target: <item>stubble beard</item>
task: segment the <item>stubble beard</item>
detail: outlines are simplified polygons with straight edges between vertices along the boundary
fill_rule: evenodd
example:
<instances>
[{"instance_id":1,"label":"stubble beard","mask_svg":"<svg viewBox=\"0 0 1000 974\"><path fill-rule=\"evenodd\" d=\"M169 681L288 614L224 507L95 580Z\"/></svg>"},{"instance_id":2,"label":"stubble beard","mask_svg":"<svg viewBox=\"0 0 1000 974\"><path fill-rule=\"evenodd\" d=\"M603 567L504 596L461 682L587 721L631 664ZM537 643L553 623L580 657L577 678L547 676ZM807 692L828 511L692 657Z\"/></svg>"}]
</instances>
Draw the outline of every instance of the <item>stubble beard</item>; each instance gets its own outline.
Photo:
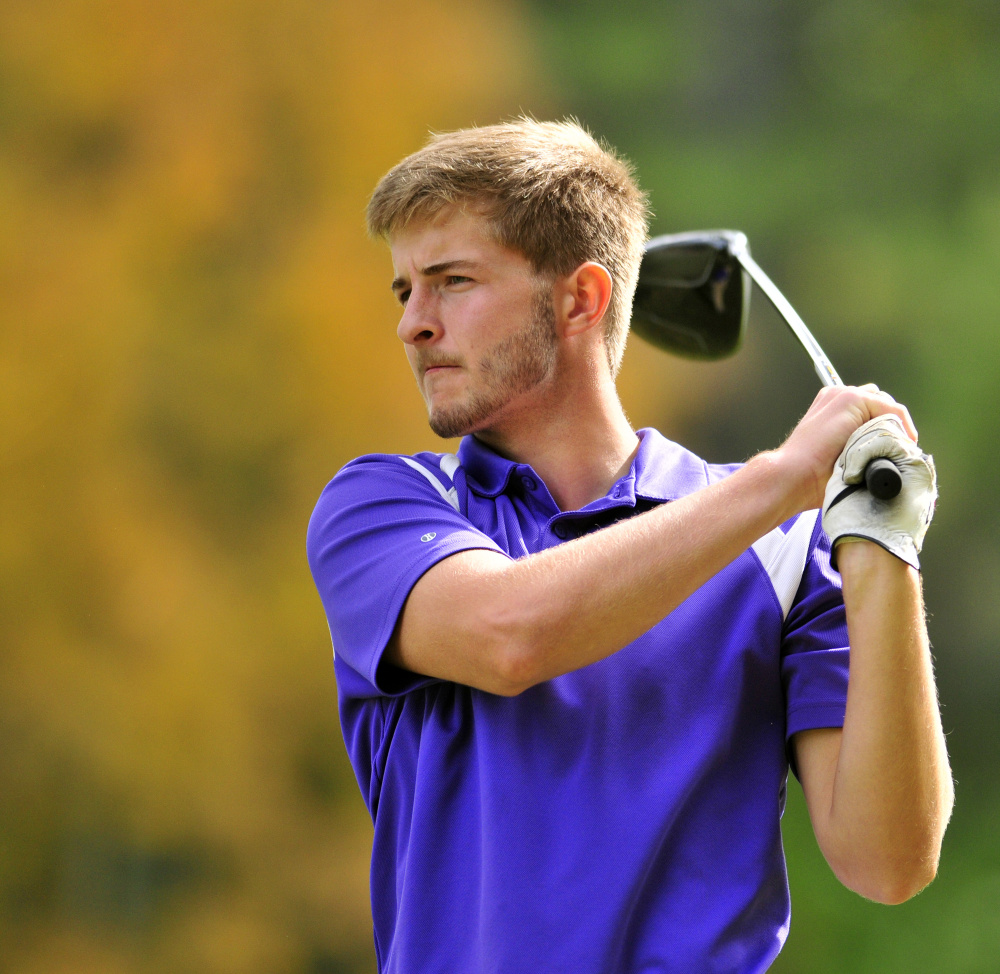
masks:
<instances>
[{"instance_id":1,"label":"stubble beard","mask_svg":"<svg viewBox=\"0 0 1000 974\"><path fill-rule=\"evenodd\" d=\"M485 385L463 402L455 403L448 409L432 410L429 415L429 424L434 433L443 438L453 438L479 430L512 399L538 386L551 372L555 362L557 349L554 312L550 292L543 287L535 297L530 327L520 334L507 336L495 345L479 366Z\"/></svg>"}]
</instances>

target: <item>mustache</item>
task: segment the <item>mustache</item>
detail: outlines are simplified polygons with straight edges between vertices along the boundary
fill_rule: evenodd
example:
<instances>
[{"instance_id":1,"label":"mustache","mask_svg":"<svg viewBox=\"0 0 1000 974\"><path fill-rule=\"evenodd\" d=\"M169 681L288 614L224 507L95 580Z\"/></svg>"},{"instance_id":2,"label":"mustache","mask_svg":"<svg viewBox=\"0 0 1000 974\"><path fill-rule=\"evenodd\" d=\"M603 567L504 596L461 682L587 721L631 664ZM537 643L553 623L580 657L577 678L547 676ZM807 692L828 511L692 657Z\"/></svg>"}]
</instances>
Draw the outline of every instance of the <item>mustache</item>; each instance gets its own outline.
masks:
<instances>
[{"instance_id":1,"label":"mustache","mask_svg":"<svg viewBox=\"0 0 1000 974\"><path fill-rule=\"evenodd\" d=\"M464 364L461 359L432 353L426 353L417 355L416 364L418 370L421 375L428 369L436 367L460 367Z\"/></svg>"}]
</instances>

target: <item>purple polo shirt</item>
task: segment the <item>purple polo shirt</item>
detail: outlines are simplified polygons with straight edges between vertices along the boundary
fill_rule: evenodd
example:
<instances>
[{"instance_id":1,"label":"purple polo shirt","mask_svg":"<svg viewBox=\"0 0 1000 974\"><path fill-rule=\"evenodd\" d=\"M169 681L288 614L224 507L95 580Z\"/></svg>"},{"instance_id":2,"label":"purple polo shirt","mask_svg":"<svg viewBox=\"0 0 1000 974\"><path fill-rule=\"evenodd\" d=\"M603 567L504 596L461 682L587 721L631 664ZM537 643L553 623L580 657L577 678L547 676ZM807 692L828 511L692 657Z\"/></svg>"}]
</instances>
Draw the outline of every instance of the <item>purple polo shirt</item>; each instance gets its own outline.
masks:
<instances>
[{"instance_id":1,"label":"purple polo shirt","mask_svg":"<svg viewBox=\"0 0 1000 974\"><path fill-rule=\"evenodd\" d=\"M708 464L652 430L643 430L635 462L605 497L576 512L560 512L534 470L501 458L471 436L454 455L365 456L345 466L323 492L310 522L307 551L333 637L342 728L350 758L374 824L371 891L378 969L393 974L563 972L757 972L768 968L788 934L789 900L779 826L787 778L786 741L800 729L843 725L848 671L847 631L840 588L815 511L799 515L758 541L640 638L606 659L509 698L397 670L381 658L410 589L433 564L458 551L483 547L518 559L700 489L736 468Z\"/></svg>"}]
</instances>

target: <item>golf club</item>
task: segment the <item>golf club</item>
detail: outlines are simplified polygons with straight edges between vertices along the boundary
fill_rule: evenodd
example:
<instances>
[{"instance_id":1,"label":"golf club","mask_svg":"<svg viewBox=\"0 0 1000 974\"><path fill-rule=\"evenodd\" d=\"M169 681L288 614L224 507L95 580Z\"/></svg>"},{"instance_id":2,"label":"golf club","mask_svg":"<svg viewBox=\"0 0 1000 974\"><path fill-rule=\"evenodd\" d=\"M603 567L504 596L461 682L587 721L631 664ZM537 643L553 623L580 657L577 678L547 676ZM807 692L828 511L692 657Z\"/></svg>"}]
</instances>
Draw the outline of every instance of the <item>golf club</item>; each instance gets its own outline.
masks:
<instances>
[{"instance_id":1,"label":"golf club","mask_svg":"<svg viewBox=\"0 0 1000 974\"><path fill-rule=\"evenodd\" d=\"M664 235L648 241L641 266L633 305L632 330L658 348L686 357L712 361L732 355L740 346L747 324L752 283L761 288L808 354L823 386L844 385L825 353L787 299L751 257L746 235L739 231L717 230ZM871 461L865 471L865 484L872 495L883 500L893 499L901 489L901 473L890 460L883 458Z\"/></svg>"}]
</instances>

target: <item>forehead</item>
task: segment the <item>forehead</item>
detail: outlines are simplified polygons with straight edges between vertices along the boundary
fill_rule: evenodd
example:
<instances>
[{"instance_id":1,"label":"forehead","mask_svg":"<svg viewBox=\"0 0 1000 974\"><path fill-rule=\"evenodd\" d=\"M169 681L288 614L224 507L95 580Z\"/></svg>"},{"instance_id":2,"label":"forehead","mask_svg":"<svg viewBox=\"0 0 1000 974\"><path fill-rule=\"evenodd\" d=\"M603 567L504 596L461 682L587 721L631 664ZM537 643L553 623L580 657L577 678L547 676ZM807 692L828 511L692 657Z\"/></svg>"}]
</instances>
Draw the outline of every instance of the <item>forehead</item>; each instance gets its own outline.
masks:
<instances>
[{"instance_id":1,"label":"forehead","mask_svg":"<svg viewBox=\"0 0 1000 974\"><path fill-rule=\"evenodd\" d=\"M485 214L471 207L446 206L430 217L414 220L390 236L389 243L396 274L406 275L430 266L456 261L471 261L482 263L528 266L528 261L521 255L500 245L492 236L490 223Z\"/></svg>"}]
</instances>

